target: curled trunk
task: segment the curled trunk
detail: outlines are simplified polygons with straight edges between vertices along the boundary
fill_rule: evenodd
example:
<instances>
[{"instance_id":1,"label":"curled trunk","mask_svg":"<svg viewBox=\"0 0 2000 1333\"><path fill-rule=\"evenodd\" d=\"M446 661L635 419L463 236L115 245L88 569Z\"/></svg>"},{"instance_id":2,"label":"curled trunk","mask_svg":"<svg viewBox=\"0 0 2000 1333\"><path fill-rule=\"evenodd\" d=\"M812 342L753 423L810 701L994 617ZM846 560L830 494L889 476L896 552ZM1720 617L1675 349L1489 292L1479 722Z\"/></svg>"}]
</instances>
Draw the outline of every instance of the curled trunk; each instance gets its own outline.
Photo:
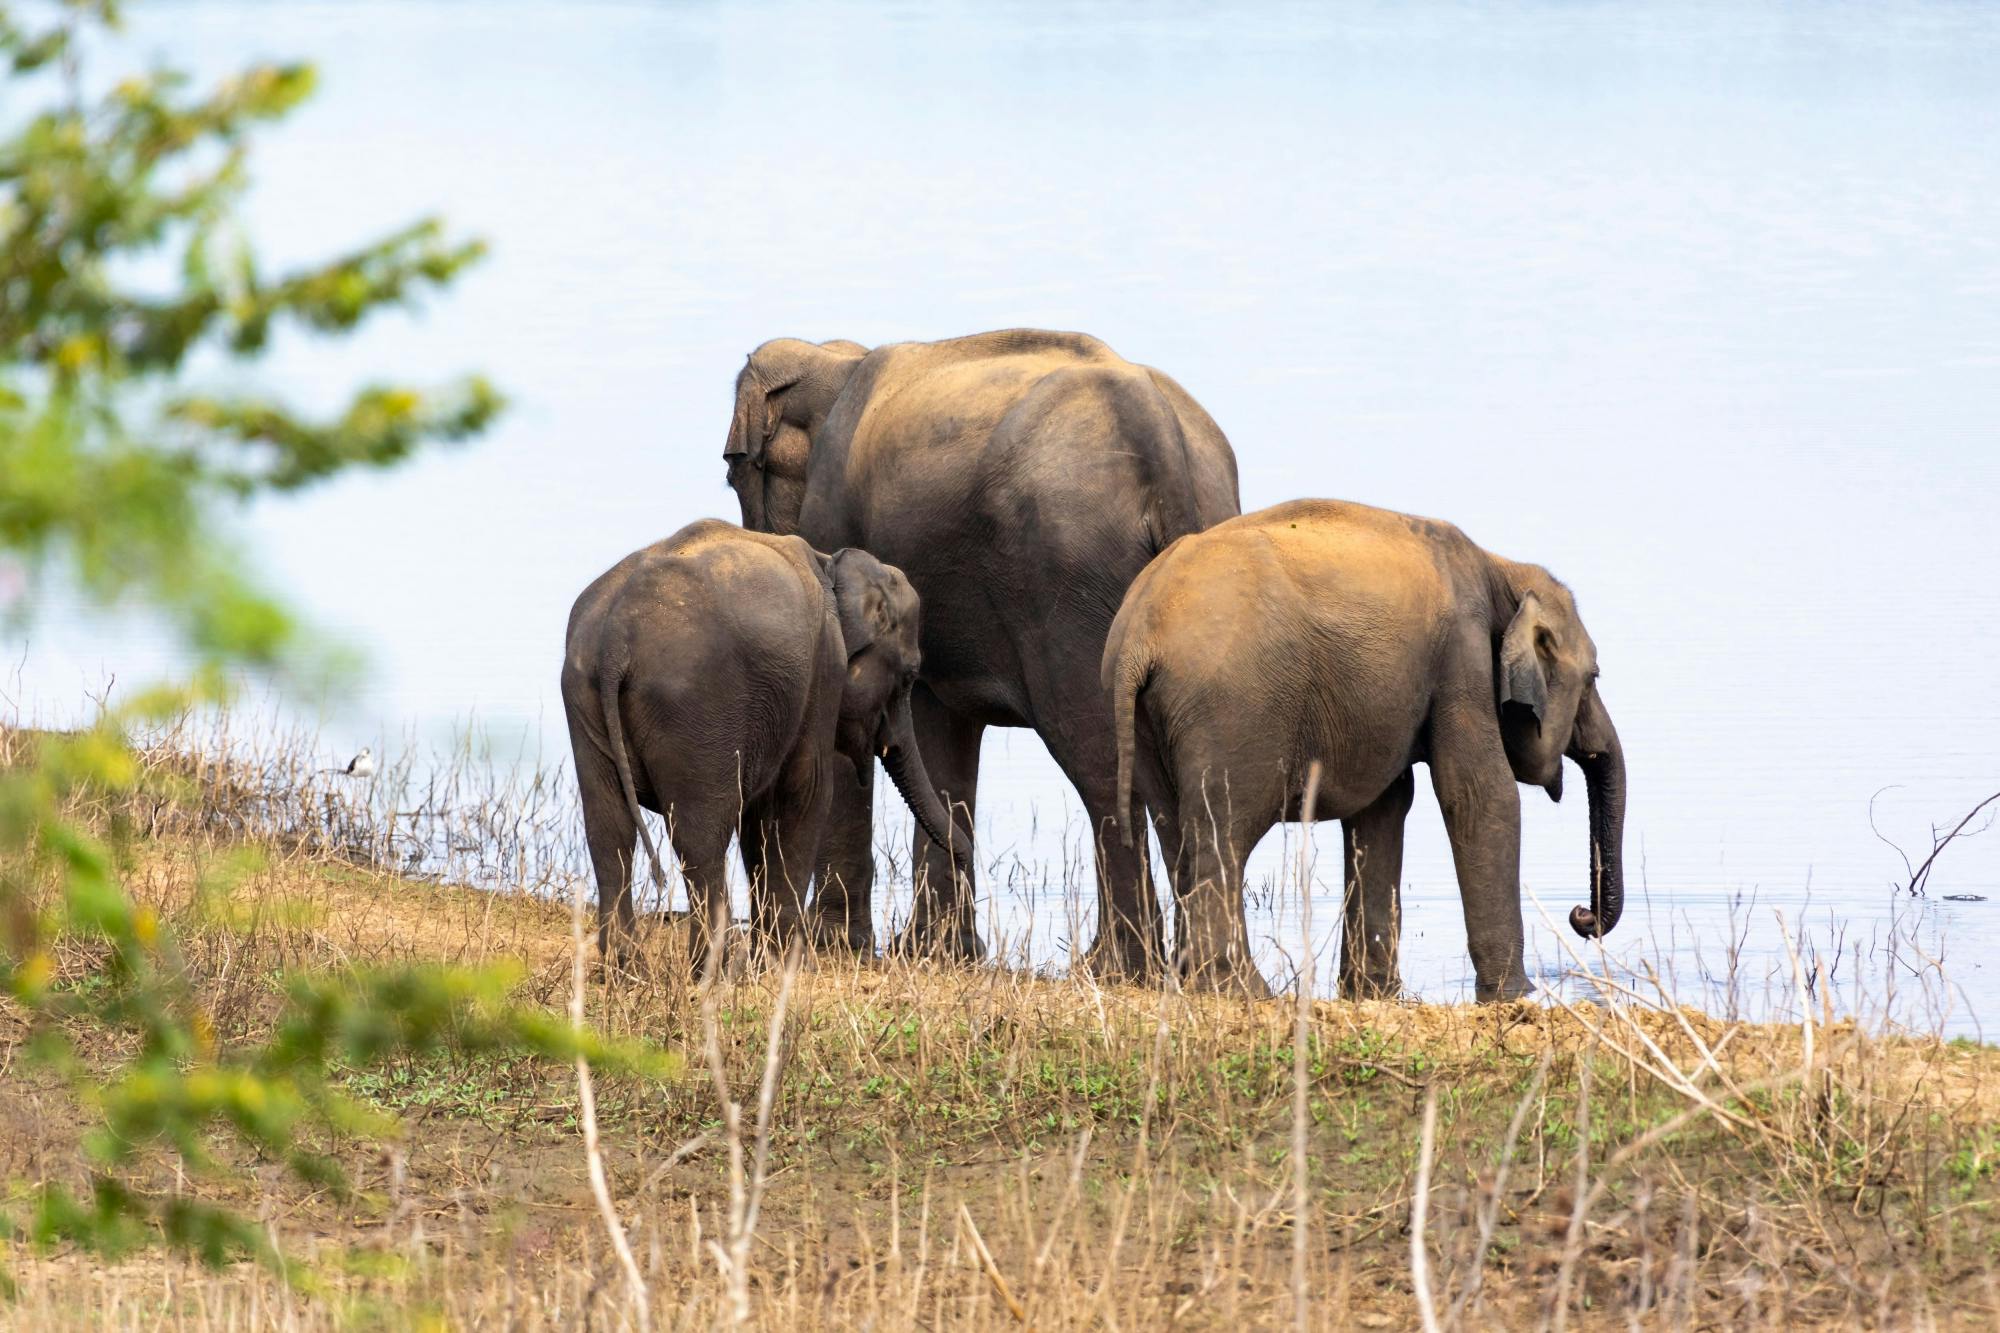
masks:
<instances>
[{"instance_id":1,"label":"curled trunk","mask_svg":"<svg viewBox=\"0 0 2000 1333\"><path fill-rule=\"evenodd\" d=\"M969 834L955 825L929 777L914 738L908 695L906 691L893 707L888 727L888 740L883 756L884 768L927 836L952 858L955 870L962 871L971 854L972 841Z\"/></svg>"},{"instance_id":2,"label":"curled trunk","mask_svg":"<svg viewBox=\"0 0 2000 1333\"><path fill-rule=\"evenodd\" d=\"M1626 770L1620 741L1607 711L1593 689L1584 704L1569 754L1585 774L1589 801L1591 890L1591 905L1574 907L1569 917L1573 929L1586 938L1606 936L1618 923L1623 909L1622 841L1626 798Z\"/></svg>"}]
</instances>

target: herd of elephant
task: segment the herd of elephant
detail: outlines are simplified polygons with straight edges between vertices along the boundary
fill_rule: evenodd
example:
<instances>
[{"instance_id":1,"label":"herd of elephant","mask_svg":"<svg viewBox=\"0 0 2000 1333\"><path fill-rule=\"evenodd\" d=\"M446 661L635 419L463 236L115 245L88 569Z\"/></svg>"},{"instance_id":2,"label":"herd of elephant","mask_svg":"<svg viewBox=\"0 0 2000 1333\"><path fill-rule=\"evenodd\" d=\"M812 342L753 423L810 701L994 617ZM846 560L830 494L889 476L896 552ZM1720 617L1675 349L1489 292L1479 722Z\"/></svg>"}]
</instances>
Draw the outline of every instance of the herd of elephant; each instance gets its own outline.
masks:
<instances>
[{"instance_id":1,"label":"herd of elephant","mask_svg":"<svg viewBox=\"0 0 2000 1333\"><path fill-rule=\"evenodd\" d=\"M1083 801L1096 848L1097 934L1080 962L1098 977L1267 994L1245 928L1243 871L1250 850L1278 820L1341 820L1346 884L1338 981L1349 997L1397 993L1401 857L1416 762L1428 765L1455 860L1478 999L1527 993L1519 880L1520 782L1560 797L1565 756L1582 769L1590 802L1589 904L1569 916L1584 937L1608 933L1621 915L1625 763L1597 686L1597 652L1566 587L1544 569L1487 553L1451 524L1343 502L1305 499L1242 515L1234 454L1222 430L1176 381L1082 334L1016 330L877 348L779 338L756 348L739 374L723 455L743 526L705 519L621 561L582 592L569 618L562 690L599 899L600 948L621 958L631 938L637 839L663 888L661 857L641 810L662 815L689 893L697 967L717 966L729 918L725 858L735 837L750 887L749 947L874 950L873 770L877 757L916 817L913 906L896 948L971 960L985 954L976 926L971 833L982 736L989 726L1033 727ZM1169 951L1144 831L1149 818L1171 878L1176 936Z\"/></svg>"}]
</instances>

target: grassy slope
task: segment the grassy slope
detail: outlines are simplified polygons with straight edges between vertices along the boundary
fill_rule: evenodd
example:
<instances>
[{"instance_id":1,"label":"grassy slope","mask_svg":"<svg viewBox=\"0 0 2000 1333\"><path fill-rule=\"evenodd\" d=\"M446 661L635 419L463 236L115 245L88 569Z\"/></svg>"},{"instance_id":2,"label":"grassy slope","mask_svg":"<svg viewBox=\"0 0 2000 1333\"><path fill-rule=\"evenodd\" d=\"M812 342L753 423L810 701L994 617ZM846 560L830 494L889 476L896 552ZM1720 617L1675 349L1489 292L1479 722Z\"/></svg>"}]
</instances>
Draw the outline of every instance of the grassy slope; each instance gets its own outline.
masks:
<instances>
[{"instance_id":1,"label":"grassy slope","mask_svg":"<svg viewBox=\"0 0 2000 1333\"><path fill-rule=\"evenodd\" d=\"M1819 1029L1807 1069L1797 1028L1731 1027L1694 1014L1319 1003L1309 1053L1307 1278L1316 1326L1413 1327L1409 1224L1424 1103L1435 1094L1439 1126L1425 1246L1446 1323L1482 1273L1465 1327L1538 1321L1560 1282L1580 1297L1572 1321L1708 1323L1982 1321L1995 1309L1995 1050L1923 1040L1879 1041L1840 1026ZM747 1294L758 1324L1015 1325L1010 1300L1034 1326L1235 1327L1290 1322L1294 1305L1293 1010L970 971L823 964L798 978ZM296 1319L308 1325L402 1327L445 1312L454 1324L573 1326L585 1305L616 1326L624 1292L588 1194L572 1071L504 1058L445 1056L349 1074L350 1089L406 1118L401 1144L345 1151L358 1193L345 1201L289 1183L273 1165L246 1161L186 1187L265 1215L286 1246L315 1260L321 1290L290 1296L243 1269L213 1276L154 1258L103 1269L76 1256L13 1254L22 1319L35 1325ZM521 962L524 997L559 1007L569 989L570 919L548 903L396 879L301 857L280 858L201 910L193 888L224 852L192 841L142 843L135 890L177 920L189 965L225 1039L269 1025L282 971L412 959ZM704 1012L661 941L652 982L592 988L593 1019L687 1052L688 1076L661 1086L606 1079L599 1095L611 1184L651 1283L657 1323L706 1328L729 1309L713 1241L728 1230L730 1158L704 1062ZM79 1171L75 1149L89 1114L17 1055L22 1023L0 1010L0 1161L13 1187ZM734 1087L754 1090L778 977L721 987L713 1024ZM1515 1150L1504 1182L1495 1170L1517 1115ZM1488 1206L1494 1218L1484 1264L1473 1259ZM1580 1137L1589 1142L1578 1221Z\"/></svg>"}]
</instances>

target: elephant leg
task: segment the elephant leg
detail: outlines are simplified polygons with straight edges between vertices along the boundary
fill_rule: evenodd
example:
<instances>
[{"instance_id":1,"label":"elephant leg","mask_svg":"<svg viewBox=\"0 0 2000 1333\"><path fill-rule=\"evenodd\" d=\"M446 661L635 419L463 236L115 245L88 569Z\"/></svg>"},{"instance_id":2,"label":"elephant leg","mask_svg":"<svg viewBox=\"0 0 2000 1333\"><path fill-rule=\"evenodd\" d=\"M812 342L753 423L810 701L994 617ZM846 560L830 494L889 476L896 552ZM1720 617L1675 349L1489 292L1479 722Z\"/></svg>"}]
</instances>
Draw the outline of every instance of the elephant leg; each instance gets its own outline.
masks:
<instances>
[{"instance_id":1,"label":"elephant leg","mask_svg":"<svg viewBox=\"0 0 2000 1333\"><path fill-rule=\"evenodd\" d=\"M1414 796L1413 771L1405 770L1371 805L1343 821L1345 883L1343 937L1339 975L1341 996L1348 999L1391 997L1399 993L1400 878L1406 818Z\"/></svg>"},{"instance_id":2,"label":"elephant leg","mask_svg":"<svg viewBox=\"0 0 2000 1333\"><path fill-rule=\"evenodd\" d=\"M598 940L600 956L607 966L621 967L630 963L635 929L632 884L638 827L631 813L609 754L583 734L573 718L571 728L579 791L583 808L586 843L598 892Z\"/></svg>"},{"instance_id":3,"label":"elephant leg","mask_svg":"<svg viewBox=\"0 0 2000 1333\"><path fill-rule=\"evenodd\" d=\"M963 876L954 874L950 858L918 827L914 832L912 863L914 894L911 919L897 941L898 952L949 957L964 961L982 960L987 950L976 929L976 883L969 863ZM976 805L978 769L984 725L950 713L920 681L911 694L911 712L918 750L928 773L947 809L960 817L968 830L973 827Z\"/></svg>"},{"instance_id":4,"label":"elephant leg","mask_svg":"<svg viewBox=\"0 0 2000 1333\"><path fill-rule=\"evenodd\" d=\"M876 766L871 759L858 781L847 760L835 754L823 779L830 788L829 810L824 823L813 892L805 925L815 948L843 948L867 955L874 950L872 891L874 876L873 835L873 791Z\"/></svg>"},{"instance_id":5,"label":"elephant leg","mask_svg":"<svg viewBox=\"0 0 2000 1333\"><path fill-rule=\"evenodd\" d=\"M720 815L681 809L669 818L671 840L680 862L689 897L690 957L697 977L707 981L721 967L723 938L729 924L729 897L726 874L726 858L733 821Z\"/></svg>"},{"instance_id":6,"label":"elephant leg","mask_svg":"<svg viewBox=\"0 0 2000 1333\"><path fill-rule=\"evenodd\" d=\"M586 840L598 892L597 924L600 956L607 966L623 967L631 961L635 924L631 882L633 857L638 829L612 776L610 792L599 790L583 799Z\"/></svg>"},{"instance_id":7,"label":"elephant leg","mask_svg":"<svg viewBox=\"0 0 2000 1333\"><path fill-rule=\"evenodd\" d=\"M1481 1003L1515 998L1528 994L1519 883L1520 812L1518 788L1505 754L1490 702L1441 704L1432 721L1431 765L1433 782L1453 851L1474 972L1476 997Z\"/></svg>"},{"instance_id":8,"label":"elephant leg","mask_svg":"<svg viewBox=\"0 0 2000 1333\"><path fill-rule=\"evenodd\" d=\"M1152 877L1146 834L1146 793L1163 784L1141 779L1126 818L1133 833L1130 847L1121 835L1116 804L1116 757L1108 728L1079 741L1051 743L1051 752L1080 795L1089 820L1095 855L1098 915L1097 936L1082 958L1083 967L1100 981L1145 981L1158 975L1165 956L1161 907ZM1136 759L1139 774L1150 776L1155 765L1149 746L1142 744Z\"/></svg>"},{"instance_id":9,"label":"elephant leg","mask_svg":"<svg viewBox=\"0 0 2000 1333\"><path fill-rule=\"evenodd\" d=\"M781 953L799 939L813 862L825 824L831 791L810 778L783 785L748 809L738 841L749 887L752 941L757 951Z\"/></svg>"},{"instance_id":10,"label":"elephant leg","mask_svg":"<svg viewBox=\"0 0 2000 1333\"><path fill-rule=\"evenodd\" d=\"M1185 865L1186 887L1177 892L1176 965L1184 986L1193 989L1239 993L1255 999L1269 998L1270 989L1251 959L1243 893L1243 866L1251 849L1275 821L1268 809L1261 814L1239 813L1221 793L1205 791L1200 780L1182 782L1180 861Z\"/></svg>"},{"instance_id":11,"label":"elephant leg","mask_svg":"<svg viewBox=\"0 0 2000 1333\"><path fill-rule=\"evenodd\" d=\"M746 806L737 844L748 887L750 940L753 950L760 955L787 941L798 927L801 906L786 872L786 855L780 830L779 799L775 793Z\"/></svg>"}]
</instances>

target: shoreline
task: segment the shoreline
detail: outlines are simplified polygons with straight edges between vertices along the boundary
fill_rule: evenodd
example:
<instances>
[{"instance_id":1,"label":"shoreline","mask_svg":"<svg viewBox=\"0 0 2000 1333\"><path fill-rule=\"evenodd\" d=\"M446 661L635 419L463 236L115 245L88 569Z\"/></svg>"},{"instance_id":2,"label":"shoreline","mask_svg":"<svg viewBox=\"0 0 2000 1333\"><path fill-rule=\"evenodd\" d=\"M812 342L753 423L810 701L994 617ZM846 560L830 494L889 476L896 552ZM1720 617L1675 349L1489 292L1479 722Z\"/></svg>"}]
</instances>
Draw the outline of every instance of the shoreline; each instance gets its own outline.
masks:
<instances>
[{"instance_id":1,"label":"shoreline","mask_svg":"<svg viewBox=\"0 0 2000 1333\"><path fill-rule=\"evenodd\" d=\"M930 1325L1021 1327L994 1274L1035 1327L1284 1325L1294 1306L1294 1135L1308 1143L1307 1276L1315 1326L1403 1327L1414 1322L1410 1224L1418 1179L1428 1184L1422 1247L1445 1326L1513 1325L1540 1317L1560 1281L1587 1303L1581 1321L1638 1305L1641 1322L1757 1318L1809 1324L1990 1318L2000 1196L2000 1050L1936 1037L1878 1035L1855 1023L1747 1024L1646 1004L1460 1006L1317 1000L1309 1018L1304 1125L1297 1118L1293 1001L1247 1002L991 970L824 962L798 974L786 999L786 1053L770 1111L769 1172L749 1263L753 1324L847 1328L894 1311ZM15 1249L21 1316L51 1327L80 1324L96 1309L149 1313L294 1308L303 1327L345 1323L357 1312L567 1324L582 1302L621 1299L586 1183L572 1072L557 1064L448 1052L339 1076L345 1089L404 1124L390 1145L334 1145L357 1189L342 1203L243 1159L176 1186L260 1211L286 1250L306 1260L314 1291L290 1293L241 1264L215 1275L155 1256L110 1267ZM175 926L197 994L225 1043L267 1030L285 974L411 961L513 967L515 999L559 1009L572 961L569 912L546 899L406 879L270 845L174 834L129 843L131 891ZM673 932L652 935L652 980L588 986L589 1019L612 1036L647 1036L687 1062L670 1080L599 1076L599 1111L609 1183L660 1308L691 1326L726 1317L733 1290L707 1243L729 1232L732 1170L702 1049L713 1039L736 1097L753 1096L783 975L773 968L702 994L687 982ZM8 1022L1 1156L17 1189L75 1140L88 1117L20 1055L21 1024ZM264 859L219 899L198 889L248 846ZM1418 1154L1426 1103L1436 1110L1436 1157L1426 1173Z\"/></svg>"}]
</instances>

